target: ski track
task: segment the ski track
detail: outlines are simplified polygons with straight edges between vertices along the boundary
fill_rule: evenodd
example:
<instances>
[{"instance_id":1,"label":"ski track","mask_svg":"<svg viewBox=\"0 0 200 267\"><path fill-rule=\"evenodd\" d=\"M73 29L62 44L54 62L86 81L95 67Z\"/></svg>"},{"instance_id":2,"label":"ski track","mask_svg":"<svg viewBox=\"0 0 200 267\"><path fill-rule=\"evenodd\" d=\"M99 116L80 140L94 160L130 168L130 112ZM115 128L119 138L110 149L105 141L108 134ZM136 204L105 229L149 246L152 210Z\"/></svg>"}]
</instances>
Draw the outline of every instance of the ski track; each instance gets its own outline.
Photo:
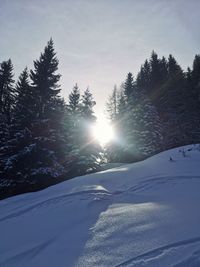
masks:
<instances>
[{"instance_id":1,"label":"ski track","mask_svg":"<svg viewBox=\"0 0 200 267\"><path fill-rule=\"evenodd\" d=\"M0 217L0 222L3 221L13 218L17 217L26 213L45 206L54 205L62 202L68 200L70 201L69 198L73 196L79 196L81 197L80 200L85 200L94 199L94 196L97 196L102 198L103 199L112 195L113 194L105 190L88 190L86 191L82 191L66 194L57 197L51 198L46 200L30 206L24 209L16 211L1 218ZM83 199L83 195L87 197L85 197ZM74 200L70 200L73 201L76 199L72 199Z\"/></svg>"},{"instance_id":2,"label":"ski track","mask_svg":"<svg viewBox=\"0 0 200 267\"><path fill-rule=\"evenodd\" d=\"M149 179L139 182L138 185L131 187L126 191L133 192L139 192L143 190L144 189L149 189L155 187L155 185L160 185L165 184L172 181L173 182L179 182L183 180L191 180L191 179L195 180L199 180L200 183L200 176L188 176L180 175L178 176L162 176Z\"/></svg>"},{"instance_id":3,"label":"ski track","mask_svg":"<svg viewBox=\"0 0 200 267\"><path fill-rule=\"evenodd\" d=\"M138 185L129 188L123 191L118 191L110 192L105 189L106 190L87 190L70 193L64 194L65 195L58 196L39 202L24 209L19 210L0 218L0 222L3 221L20 216L30 211L41 208L45 206L53 205L58 204L65 201L71 202L75 200L76 199L70 199L68 198L76 196L80 197L80 200L89 200L93 198L95 196L101 197L102 201L106 197L110 197L116 195L120 195L128 192L131 193L131 192L138 193L144 190L146 190L155 187L155 185L160 185L165 184L171 181L178 181L195 179L200 181L200 176L188 176L181 175L177 176L172 176L174 177L168 176L151 176L152 178L144 180L138 183Z\"/></svg>"},{"instance_id":4,"label":"ski track","mask_svg":"<svg viewBox=\"0 0 200 267\"><path fill-rule=\"evenodd\" d=\"M195 237L197 238L193 238L169 244L170 245L163 246L147 252L143 254L137 256L133 258L123 262L118 265L114 266L117 267L124 267L129 265L130 263L132 267L133 266L134 266L133 264L137 262L137 264L140 260L143 261L146 259L152 259L165 252L171 250L171 249L180 247L200 242L200 237Z\"/></svg>"}]
</instances>

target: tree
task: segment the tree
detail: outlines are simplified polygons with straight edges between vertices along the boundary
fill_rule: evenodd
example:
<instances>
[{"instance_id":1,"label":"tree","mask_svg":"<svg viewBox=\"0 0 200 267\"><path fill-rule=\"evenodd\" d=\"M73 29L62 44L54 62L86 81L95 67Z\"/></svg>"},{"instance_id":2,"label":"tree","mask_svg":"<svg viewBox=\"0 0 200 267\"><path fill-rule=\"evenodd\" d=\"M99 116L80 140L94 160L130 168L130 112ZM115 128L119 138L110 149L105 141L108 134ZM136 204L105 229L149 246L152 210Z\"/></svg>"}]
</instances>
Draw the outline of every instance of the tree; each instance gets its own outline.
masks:
<instances>
[{"instance_id":1,"label":"tree","mask_svg":"<svg viewBox=\"0 0 200 267\"><path fill-rule=\"evenodd\" d=\"M100 154L101 150L100 146L97 141L96 141L92 135L91 131L91 127L95 124L96 120L96 118L94 114L93 108L96 104L91 93L90 94L89 88L87 88L82 96L81 100L80 113L81 117L80 124L80 134L81 142L80 149L80 157L81 161L79 165L82 173L85 173L97 170L99 169L99 161L101 157Z\"/></svg>"},{"instance_id":2,"label":"tree","mask_svg":"<svg viewBox=\"0 0 200 267\"><path fill-rule=\"evenodd\" d=\"M151 55L150 62L151 73L150 78L150 85L151 91L149 96L156 98L156 92L160 86L161 84L162 78L161 71L161 67L160 60L154 50Z\"/></svg>"},{"instance_id":3,"label":"tree","mask_svg":"<svg viewBox=\"0 0 200 267\"><path fill-rule=\"evenodd\" d=\"M58 68L58 61L53 46L53 41L50 40L41 55L39 60L34 61L35 69L31 71L31 76L32 86L29 85L27 69L26 68L20 76L16 87L17 95L17 100L15 109L16 113L14 120L15 128L12 132L12 136L9 147L4 154L4 173L20 187L26 186L26 190L31 190L40 188L49 185L62 178L66 171L63 163L65 159L67 148L63 130L63 117L65 106L64 102L59 96L58 82L60 77L56 72Z\"/></svg>"},{"instance_id":4,"label":"tree","mask_svg":"<svg viewBox=\"0 0 200 267\"><path fill-rule=\"evenodd\" d=\"M117 94L117 86L115 85L111 95L110 95L108 100L106 104L107 110L107 111L109 115L110 120L113 121L116 119L117 115L117 101L118 101L117 97L118 99Z\"/></svg>"},{"instance_id":5,"label":"tree","mask_svg":"<svg viewBox=\"0 0 200 267\"><path fill-rule=\"evenodd\" d=\"M127 101L129 101L132 97L133 92L134 88L134 84L133 77L132 73L129 72L127 76L126 81L124 83L124 93Z\"/></svg>"},{"instance_id":6,"label":"tree","mask_svg":"<svg viewBox=\"0 0 200 267\"><path fill-rule=\"evenodd\" d=\"M58 82L60 78L60 74L55 73L58 69L58 63L59 63L54 50L53 41L51 38L44 50L39 59L39 60L34 61L34 70L30 70L30 76L32 83L32 85L37 95L36 110L37 108L37 118L41 119L46 118L48 113L52 111L51 105L51 101L54 101L60 91L59 87Z\"/></svg>"},{"instance_id":7,"label":"tree","mask_svg":"<svg viewBox=\"0 0 200 267\"><path fill-rule=\"evenodd\" d=\"M1 63L0 68L0 177L1 179L5 179L4 170L5 164L4 160L5 156L5 152L8 148L9 147L10 133L10 127L12 116L12 111L14 103L14 99L15 95L13 84L14 83L13 76L13 66L10 58L8 61L5 61Z\"/></svg>"},{"instance_id":8,"label":"tree","mask_svg":"<svg viewBox=\"0 0 200 267\"><path fill-rule=\"evenodd\" d=\"M133 115L132 113L134 123L132 131L132 134L130 142L135 144L135 149L137 152L137 157L142 159L143 158L150 156L159 152L163 149L163 138L161 121L158 113L155 107L147 97L141 94L139 104L133 109Z\"/></svg>"},{"instance_id":9,"label":"tree","mask_svg":"<svg viewBox=\"0 0 200 267\"><path fill-rule=\"evenodd\" d=\"M110 162L126 162L126 155L125 146L126 148L125 140L126 132L127 102L126 97L124 91L124 83L122 83L118 91L115 86L112 94L109 98L107 105L108 108L107 111L109 115L111 124L114 129L115 133L115 138L108 143L105 148L105 155L109 163Z\"/></svg>"},{"instance_id":10,"label":"tree","mask_svg":"<svg viewBox=\"0 0 200 267\"><path fill-rule=\"evenodd\" d=\"M69 96L69 102L67 106L67 114L66 121L69 126L69 135L68 139L70 144L70 154L68 160L68 164L71 176L81 175L94 170L99 166L98 162L98 158L100 158L100 148L93 138L91 132L91 126L95 123L96 119L94 115L93 108L96 103L93 99L92 93L91 95L89 88L86 89L81 98L80 91L77 84L76 84L73 89Z\"/></svg>"},{"instance_id":11,"label":"tree","mask_svg":"<svg viewBox=\"0 0 200 267\"><path fill-rule=\"evenodd\" d=\"M137 77L136 81L137 87L140 91L142 90L147 94L149 93L150 87L151 69L150 64L148 60L145 60L145 61L144 65L142 65L138 74Z\"/></svg>"},{"instance_id":12,"label":"tree","mask_svg":"<svg viewBox=\"0 0 200 267\"><path fill-rule=\"evenodd\" d=\"M13 66L10 58L8 61L5 61L1 63L0 74L0 116L3 117L4 117L5 122L9 124L11 121L12 114L12 110L14 103L14 90L13 83L14 85L13 74Z\"/></svg>"},{"instance_id":13,"label":"tree","mask_svg":"<svg viewBox=\"0 0 200 267\"><path fill-rule=\"evenodd\" d=\"M165 148L168 149L177 146L183 145L185 141L184 133L184 120L185 122L184 115L186 106L184 102L185 86L185 77L183 71L180 66L172 55L169 55L168 62L168 78L162 87L162 92L160 96L159 102L157 103L157 107L162 119L163 125L163 132L165 133L164 138Z\"/></svg>"},{"instance_id":14,"label":"tree","mask_svg":"<svg viewBox=\"0 0 200 267\"><path fill-rule=\"evenodd\" d=\"M28 70L29 69L25 68L19 77L18 81L16 85L16 102L14 110L14 121L16 128L21 129L25 129L23 128L28 127L30 128L30 126L34 119L36 119L36 114L35 101L36 95L33 94L35 93L29 82L29 75Z\"/></svg>"}]
</instances>

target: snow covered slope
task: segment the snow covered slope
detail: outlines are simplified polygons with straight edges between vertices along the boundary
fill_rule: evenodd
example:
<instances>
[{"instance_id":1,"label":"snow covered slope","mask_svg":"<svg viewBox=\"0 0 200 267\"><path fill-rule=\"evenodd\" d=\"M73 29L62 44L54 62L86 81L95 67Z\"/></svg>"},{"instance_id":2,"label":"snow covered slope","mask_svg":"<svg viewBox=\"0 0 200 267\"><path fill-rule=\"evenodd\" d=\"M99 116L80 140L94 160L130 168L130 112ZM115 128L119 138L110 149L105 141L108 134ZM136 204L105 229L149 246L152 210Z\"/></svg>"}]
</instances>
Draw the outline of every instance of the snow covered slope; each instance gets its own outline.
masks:
<instances>
[{"instance_id":1,"label":"snow covered slope","mask_svg":"<svg viewBox=\"0 0 200 267\"><path fill-rule=\"evenodd\" d=\"M31 193L13 197L0 202L0 267L36 267L103 266L141 266L164 267L200 267L200 152L196 150L186 152L186 158L177 148L157 155L142 162L126 165L91 175L78 177L36 193ZM174 161L169 161L170 155Z\"/></svg>"}]
</instances>

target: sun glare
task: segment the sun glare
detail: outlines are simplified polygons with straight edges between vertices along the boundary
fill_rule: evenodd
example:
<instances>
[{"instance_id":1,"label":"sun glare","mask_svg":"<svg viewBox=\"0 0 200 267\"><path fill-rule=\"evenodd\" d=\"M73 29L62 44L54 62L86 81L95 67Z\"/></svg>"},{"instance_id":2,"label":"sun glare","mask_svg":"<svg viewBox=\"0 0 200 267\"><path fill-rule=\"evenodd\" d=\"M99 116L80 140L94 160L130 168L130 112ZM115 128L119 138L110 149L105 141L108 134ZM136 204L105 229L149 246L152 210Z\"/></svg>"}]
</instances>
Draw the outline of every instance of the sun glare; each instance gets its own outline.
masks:
<instances>
[{"instance_id":1,"label":"sun glare","mask_svg":"<svg viewBox=\"0 0 200 267\"><path fill-rule=\"evenodd\" d=\"M114 138L114 132L113 128L106 119L102 116L100 116L95 124L92 128L92 134L95 139L102 145L104 145L110 141Z\"/></svg>"}]
</instances>

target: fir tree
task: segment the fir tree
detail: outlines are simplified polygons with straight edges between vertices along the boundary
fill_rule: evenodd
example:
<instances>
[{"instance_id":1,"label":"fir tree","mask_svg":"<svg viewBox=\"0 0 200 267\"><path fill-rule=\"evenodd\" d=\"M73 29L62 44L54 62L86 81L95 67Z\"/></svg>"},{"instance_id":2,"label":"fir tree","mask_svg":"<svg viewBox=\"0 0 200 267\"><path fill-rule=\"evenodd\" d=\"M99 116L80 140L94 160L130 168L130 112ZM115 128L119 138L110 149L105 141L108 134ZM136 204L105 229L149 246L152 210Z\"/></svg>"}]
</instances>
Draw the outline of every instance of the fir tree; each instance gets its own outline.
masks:
<instances>
[{"instance_id":1,"label":"fir tree","mask_svg":"<svg viewBox=\"0 0 200 267\"><path fill-rule=\"evenodd\" d=\"M115 85L111 95L110 95L108 100L106 104L107 110L107 111L109 115L110 120L113 121L116 119L117 115L117 86Z\"/></svg>"},{"instance_id":2,"label":"fir tree","mask_svg":"<svg viewBox=\"0 0 200 267\"><path fill-rule=\"evenodd\" d=\"M10 128L11 124L12 114L14 103L14 99L15 95L13 83L14 83L13 76L13 66L11 61L10 59L7 61L5 61L1 63L0 68L0 176L1 184L5 184L6 183L2 181L6 179L6 178L4 170L5 166L5 162L6 152L10 147L9 142L11 137ZM7 181L6 184L7 186Z\"/></svg>"},{"instance_id":3,"label":"fir tree","mask_svg":"<svg viewBox=\"0 0 200 267\"><path fill-rule=\"evenodd\" d=\"M99 166L100 154L101 151L100 146L94 138L91 133L91 126L93 126L96 121L96 116L95 118L93 108L96 104L96 103L93 98L92 94L90 93L89 88L87 88L82 96L81 100L80 115L81 115L80 126L81 132L80 130L81 144L80 155L81 161L79 164L82 173L85 173L93 171L98 170Z\"/></svg>"},{"instance_id":4,"label":"fir tree","mask_svg":"<svg viewBox=\"0 0 200 267\"><path fill-rule=\"evenodd\" d=\"M39 59L39 60L34 61L34 70L31 70L30 74L31 82L32 80L32 85L37 95L36 110L37 108L37 117L40 119L46 118L48 113L51 112L51 101L53 101L58 95L60 91L59 87L58 82L60 78L60 74L57 74L56 72L58 68L58 60L55 53L52 39L51 38L44 50Z\"/></svg>"},{"instance_id":5,"label":"fir tree","mask_svg":"<svg viewBox=\"0 0 200 267\"><path fill-rule=\"evenodd\" d=\"M126 80L124 84L124 93L126 97L127 101L131 101L130 100L132 97L133 92L134 88L134 84L133 77L132 73L129 72L127 76Z\"/></svg>"},{"instance_id":6,"label":"fir tree","mask_svg":"<svg viewBox=\"0 0 200 267\"><path fill-rule=\"evenodd\" d=\"M4 121L9 124L11 121L12 114L12 110L14 103L14 88L13 83L14 85L13 74L13 66L10 58L8 61L5 61L1 63L0 74L0 116L3 117L4 117Z\"/></svg>"},{"instance_id":7,"label":"fir tree","mask_svg":"<svg viewBox=\"0 0 200 267\"><path fill-rule=\"evenodd\" d=\"M185 105L184 101L185 87L185 77L183 71L176 61L172 55L169 55L168 62L168 79L165 83L162 88L162 93L160 97L159 102L157 105L158 110L162 117L163 126L163 130L165 134L165 145L166 149L174 146L178 146L182 145L185 141L184 142L185 137L183 136L184 128L184 119Z\"/></svg>"},{"instance_id":8,"label":"fir tree","mask_svg":"<svg viewBox=\"0 0 200 267\"><path fill-rule=\"evenodd\" d=\"M58 66L58 61L55 55L52 39L50 40L44 50L39 59L34 62L35 69L31 73L32 86L30 87L28 80L28 74L26 69L22 72L16 87L18 92L16 106L16 114L14 120L16 122L15 129L12 133L12 137L10 140L10 148L5 151L4 164L4 172L16 185L17 190L30 190L34 190L48 185L54 183L60 179L66 172L65 168L62 163L65 161L65 156L67 148L64 136L62 123L65 106L63 100L58 96L59 91L57 83L59 79L60 75L56 73Z\"/></svg>"},{"instance_id":9,"label":"fir tree","mask_svg":"<svg viewBox=\"0 0 200 267\"><path fill-rule=\"evenodd\" d=\"M144 64L145 65L142 65L140 70L137 76L136 83L137 83L137 87L140 91L142 90L147 94L149 93L150 87L151 70L150 65L147 59Z\"/></svg>"},{"instance_id":10,"label":"fir tree","mask_svg":"<svg viewBox=\"0 0 200 267\"><path fill-rule=\"evenodd\" d=\"M150 85L151 91L149 96L153 99L157 98L156 97L156 93L161 84L162 78L161 71L161 67L160 60L154 50L151 55L150 62L151 71L150 80Z\"/></svg>"},{"instance_id":11,"label":"fir tree","mask_svg":"<svg viewBox=\"0 0 200 267\"><path fill-rule=\"evenodd\" d=\"M69 102L67 108L68 113L66 121L69 126L69 136L70 150L70 154L68 158L68 165L72 176L85 174L90 171L94 171L99 165L97 160L100 156L100 148L93 138L91 134L91 127L94 123L96 119L94 115L93 108L96 103L93 99L93 97L88 88L86 90L81 98L80 94L80 90L76 84L69 96Z\"/></svg>"},{"instance_id":12,"label":"fir tree","mask_svg":"<svg viewBox=\"0 0 200 267\"><path fill-rule=\"evenodd\" d=\"M163 149L163 138L161 121L158 113L155 107L147 97L141 94L140 101L137 106L133 110L133 119L134 123L132 133L132 137L130 141L135 144L135 149L137 152L137 157L141 159L159 152Z\"/></svg>"},{"instance_id":13,"label":"fir tree","mask_svg":"<svg viewBox=\"0 0 200 267\"><path fill-rule=\"evenodd\" d=\"M19 77L18 81L16 85L16 102L14 112L14 123L18 125L16 127L20 129L24 129L26 127L30 127L30 123L36 118L35 97L33 89L30 85L29 80L29 75L28 70L26 67Z\"/></svg>"}]
</instances>

